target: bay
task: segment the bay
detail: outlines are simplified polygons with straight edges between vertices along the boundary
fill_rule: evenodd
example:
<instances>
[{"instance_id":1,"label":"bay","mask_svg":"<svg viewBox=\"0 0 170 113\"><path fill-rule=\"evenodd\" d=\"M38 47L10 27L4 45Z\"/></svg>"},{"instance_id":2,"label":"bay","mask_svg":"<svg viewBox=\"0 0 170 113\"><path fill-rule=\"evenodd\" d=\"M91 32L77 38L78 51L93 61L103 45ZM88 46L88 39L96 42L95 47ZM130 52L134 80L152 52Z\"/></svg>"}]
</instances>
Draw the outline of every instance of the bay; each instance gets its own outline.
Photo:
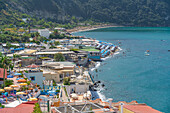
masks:
<instances>
[{"instance_id":1,"label":"bay","mask_svg":"<svg viewBox=\"0 0 170 113\"><path fill-rule=\"evenodd\" d=\"M170 103L169 105L170 97L170 52L167 51L170 50L170 27L114 27L112 28L106 28L89 31L73 33L75 35L79 35L94 38L98 40L102 40L105 41L110 42L116 45L120 45L122 51L118 54L102 62L98 70L102 70L97 72L93 72L93 75L99 74L95 76L95 80L99 80L102 81L107 89L100 92L107 98L105 99L112 98L115 102L120 101L126 101L131 102L129 101L135 100L140 103L145 103L150 106L156 109L166 113L170 113ZM149 50L149 56L145 56L145 50Z\"/></svg>"}]
</instances>

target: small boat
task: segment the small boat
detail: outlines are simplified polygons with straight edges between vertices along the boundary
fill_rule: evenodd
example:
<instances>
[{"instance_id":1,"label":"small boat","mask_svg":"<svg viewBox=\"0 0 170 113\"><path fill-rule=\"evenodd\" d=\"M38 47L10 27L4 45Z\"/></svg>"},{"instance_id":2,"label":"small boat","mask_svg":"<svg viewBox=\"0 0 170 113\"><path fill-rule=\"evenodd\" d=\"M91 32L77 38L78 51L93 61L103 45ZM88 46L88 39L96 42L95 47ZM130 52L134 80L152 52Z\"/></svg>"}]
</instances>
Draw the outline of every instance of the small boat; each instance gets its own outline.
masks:
<instances>
[{"instance_id":1,"label":"small boat","mask_svg":"<svg viewBox=\"0 0 170 113\"><path fill-rule=\"evenodd\" d=\"M145 54L145 56L149 56L151 54Z\"/></svg>"}]
</instances>

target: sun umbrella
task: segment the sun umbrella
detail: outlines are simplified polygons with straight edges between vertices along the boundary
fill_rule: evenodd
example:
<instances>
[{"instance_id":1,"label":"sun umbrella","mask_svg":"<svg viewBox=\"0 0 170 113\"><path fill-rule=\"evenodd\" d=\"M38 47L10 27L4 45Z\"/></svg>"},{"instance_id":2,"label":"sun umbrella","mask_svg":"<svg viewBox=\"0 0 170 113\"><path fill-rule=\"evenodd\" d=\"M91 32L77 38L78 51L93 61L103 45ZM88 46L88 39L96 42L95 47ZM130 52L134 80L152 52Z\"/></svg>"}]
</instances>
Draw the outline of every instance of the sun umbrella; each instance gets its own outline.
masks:
<instances>
[{"instance_id":1,"label":"sun umbrella","mask_svg":"<svg viewBox=\"0 0 170 113\"><path fill-rule=\"evenodd\" d=\"M8 75L7 78L13 78L13 75Z\"/></svg>"},{"instance_id":2,"label":"sun umbrella","mask_svg":"<svg viewBox=\"0 0 170 113\"><path fill-rule=\"evenodd\" d=\"M16 80L25 79L23 78L17 78Z\"/></svg>"},{"instance_id":3,"label":"sun umbrella","mask_svg":"<svg viewBox=\"0 0 170 113\"><path fill-rule=\"evenodd\" d=\"M26 83L21 83L18 85L22 86L26 86L28 84Z\"/></svg>"},{"instance_id":4,"label":"sun umbrella","mask_svg":"<svg viewBox=\"0 0 170 113\"><path fill-rule=\"evenodd\" d=\"M5 92L5 90L4 89L0 89L0 92Z\"/></svg>"},{"instance_id":5,"label":"sun umbrella","mask_svg":"<svg viewBox=\"0 0 170 113\"><path fill-rule=\"evenodd\" d=\"M71 75L72 78L76 78L76 75Z\"/></svg>"},{"instance_id":6,"label":"sun umbrella","mask_svg":"<svg viewBox=\"0 0 170 113\"><path fill-rule=\"evenodd\" d=\"M39 99L36 98L30 98L26 100L32 101L35 101Z\"/></svg>"},{"instance_id":7,"label":"sun umbrella","mask_svg":"<svg viewBox=\"0 0 170 113\"><path fill-rule=\"evenodd\" d=\"M12 90L14 89L10 87L6 87L3 89L8 90Z\"/></svg>"},{"instance_id":8,"label":"sun umbrella","mask_svg":"<svg viewBox=\"0 0 170 113\"><path fill-rule=\"evenodd\" d=\"M10 85L10 87L14 88L18 87L18 85Z\"/></svg>"},{"instance_id":9,"label":"sun umbrella","mask_svg":"<svg viewBox=\"0 0 170 113\"><path fill-rule=\"evenodd\" d=\"M77 99L78 97L78 95L74 93L70 95L73 97L71 98Z\"/></svg>"},{"instance_id":10,"label":"sun umbrella","mask_svg":"<svg viewBox=\"0 0 170 113\"><path fill-rule=\"evenodd\" d=\"M22 79L18 80L18 82L26 82L26 80L25 79Z\"/></svg>"},{"instance_id":11,"label":"sun umbrella","mask_svg":"<svg viewBox=\"0 0 170 113\"><path fill-rule=\"evenodd\" d=\"M29 88L29 90L33 90L33 88Z\"/></svg>"},{"instance_id":12,"label":"sun umbrella","mask_svg":"<svg viewBox=\"0 0 170 113\"><path fill-rule=\"evenodd\" d=\"M77 79L82 79L84 77L82 76L78 76Z\"/></svg>"},{"instance_id":13,"label":"sun umbrella","mask_svg":"<svg viewBox=\"0 0 170 113\"><path fill-rule=\"evenodd\" d=\"M23 95L28 93L22 92L17 92L16 95Z\"/></svg>"}]
</instances>

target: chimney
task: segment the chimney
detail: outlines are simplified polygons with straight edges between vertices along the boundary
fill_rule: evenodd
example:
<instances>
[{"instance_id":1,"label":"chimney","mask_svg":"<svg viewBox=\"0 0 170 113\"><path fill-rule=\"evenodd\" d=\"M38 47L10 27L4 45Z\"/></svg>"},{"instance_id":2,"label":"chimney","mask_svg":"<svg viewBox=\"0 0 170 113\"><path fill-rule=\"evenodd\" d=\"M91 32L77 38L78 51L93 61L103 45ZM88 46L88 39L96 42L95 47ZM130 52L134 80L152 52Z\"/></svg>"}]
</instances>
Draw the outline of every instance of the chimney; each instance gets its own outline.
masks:
<instances>
[{"instance_id":1,"label":"chimney","mask_svg":"<svg viewBox=\"0 0 170 113\"><path fill-rule=\"evenodd\" d=\"M113 99L111 98L107 99L109 100L109 107L112 108L112 103Z\"/></svg>"},{"instance_id":2,"label":"chimney","mask_svg":"<svg viewBox=\"0 0 170 113\"><path fill-rule=\"evenodd\" d=\"M120 103L121 109L120 113L123 113L123 107L124 103Z\"/></svg>"}]
</instances>

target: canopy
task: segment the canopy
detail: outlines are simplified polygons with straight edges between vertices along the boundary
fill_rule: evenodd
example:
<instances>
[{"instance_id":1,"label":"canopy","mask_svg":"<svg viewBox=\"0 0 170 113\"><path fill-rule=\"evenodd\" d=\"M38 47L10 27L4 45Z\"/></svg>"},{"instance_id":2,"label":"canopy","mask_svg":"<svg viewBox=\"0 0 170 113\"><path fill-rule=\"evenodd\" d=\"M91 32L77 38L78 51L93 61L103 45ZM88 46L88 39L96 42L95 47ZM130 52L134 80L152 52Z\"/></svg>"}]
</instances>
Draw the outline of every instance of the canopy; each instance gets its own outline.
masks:
<instances>
[{"instance_id":1,"label":"canopy","mask_svg":"<svg viewBox=\"0 0 170 113\"><path fill-rule=\"evenodd\" d=\"M18 76L23 75L20 73L16 73L13 75Z\"/></svg>"},{"instance_id":2,"label":"canopy","mask_svg":"<svg viewBox=\"0 0 170 113\"><path fill-rule=\"evenodd\" d=\"M18 87L18 85L10 85L10 87L14 88Z\"/></svg>"},{"instance_id":3,"label":"canopy","mask_svg":"<svg viewBox=\"0 0 170 113\"><path fill-rule=\"evenodd\" d=\"M32 101L35 101L39 99L36 98L30 98L26 100Z\"/></svg>"},{"instance_id":4,"label":"canopy","mask_svg":"<svg viewBox=\"0 0 170 113\"><path fill-rule=\"evenodd\" d=\"M26 86L28 84L26 83L22 83L18 85L22 86Z\"/></svg>"},{"instance_id":5,"label":"canopy","mask_svg":"<svg viewBox=\"0 0 170 113\"><path fill-rule=\"evenodd\" d=\"M6 87L3 89L8 90L12 90L14 89L10 87Z\"/></svg>"},{"instance_id":6,"label":"canopy","mask_svg":"<svg viewBox=\"0 0 170 113\"><path fill-rule=\"evenodd\" d=\"M0 92L5 92L5 90L4 89L0 89Z\"/></svg>"},{"instance_id":7,"label":"canopy","mask_svg":"<svg viewBox=\"0 0 170 113\"><path fill-rule=\"evenodd\" d=\"M22 92L17 92L16 95L23 95L28 93Z\"/></svg>"},{"instance_id":8,"label":"canopy","mask_svg":"<svg viewBox=\"0 0 170 113\"><path fill-rule=\"evenodd\" d=\"M24 79L19 79L18 82L26 82L26 80Z\"/></svg>"},{"instance_id":9,"label":"canopy","mask_svg":"<svg viewBox=\"0 0 170 113\"><path fill-rule=\"evenodd\" d=\"M7 78L13 78L13 75L8 75Z\"/></svg>"},{"instance_id":10,"label":"canopy","mask_svg":"<svg viewBox=\"0 0 170 113\"><path fill-rule=\"evenodd\" d=\"M32 65L28 65L27 68L36 68L40 67L40 66L33 64Z\"/></svg>"}]
</instances>

